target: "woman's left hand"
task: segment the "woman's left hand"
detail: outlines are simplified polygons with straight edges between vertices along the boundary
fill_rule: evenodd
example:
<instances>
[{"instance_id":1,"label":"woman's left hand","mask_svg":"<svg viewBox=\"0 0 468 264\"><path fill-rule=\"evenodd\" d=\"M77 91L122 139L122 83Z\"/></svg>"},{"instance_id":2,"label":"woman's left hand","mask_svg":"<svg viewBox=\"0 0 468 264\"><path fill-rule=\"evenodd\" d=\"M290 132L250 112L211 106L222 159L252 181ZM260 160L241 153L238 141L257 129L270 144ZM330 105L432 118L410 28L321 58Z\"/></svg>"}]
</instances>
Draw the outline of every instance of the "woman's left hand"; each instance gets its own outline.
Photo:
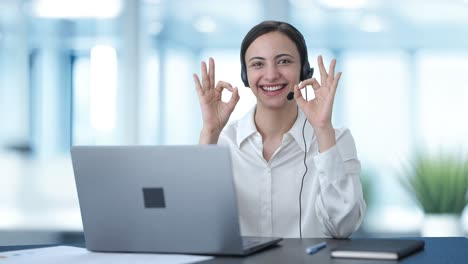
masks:
<instances>
[{"instance_id":1,"label":"woman's left hand","mask_svg":"<svg viewBox=\"0 0 468 264\"><path fill-rule=\"evenodd\" d=\"M332 60L329 68L329 72L328 74L324 66L322 56L317 58L321 77L321 84L314 78L305 80L294 88L294 95L297 103L304 113L306 117L316 131L319 130L328 130L333 127L331 121L333 105L337 87L342 73L340 72L335 75L335 71L336 59ZM306 87L308 85L312 85L316 97L312 100L306 101L301 94L300 90Z\"/></svg>"}]
</instances>

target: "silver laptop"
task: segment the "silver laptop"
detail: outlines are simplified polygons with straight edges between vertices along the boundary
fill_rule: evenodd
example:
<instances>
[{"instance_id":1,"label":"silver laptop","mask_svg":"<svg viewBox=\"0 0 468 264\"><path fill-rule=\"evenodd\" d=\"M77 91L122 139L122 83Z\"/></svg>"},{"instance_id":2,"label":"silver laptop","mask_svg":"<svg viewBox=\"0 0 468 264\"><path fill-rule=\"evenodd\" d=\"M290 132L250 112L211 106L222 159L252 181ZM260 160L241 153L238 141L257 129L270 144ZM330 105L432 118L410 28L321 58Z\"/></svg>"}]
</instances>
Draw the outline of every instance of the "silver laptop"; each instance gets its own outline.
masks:
<instances>
[{"instance_id":1,"label":"silver laptop","mask_svg":"<svg viewBox=\"0 0 468 264\"><path fill-rule=\"evenodd\" d=\"M245 255L278 243L282 238L267 238L241 237L238 218L238 210L233 181L230 152L227 147L212 145L193 145L191 146L77 146L72 148L71 153L87 249L93 251L182 253L224 255Z\"/></svg>"}]
</instances>

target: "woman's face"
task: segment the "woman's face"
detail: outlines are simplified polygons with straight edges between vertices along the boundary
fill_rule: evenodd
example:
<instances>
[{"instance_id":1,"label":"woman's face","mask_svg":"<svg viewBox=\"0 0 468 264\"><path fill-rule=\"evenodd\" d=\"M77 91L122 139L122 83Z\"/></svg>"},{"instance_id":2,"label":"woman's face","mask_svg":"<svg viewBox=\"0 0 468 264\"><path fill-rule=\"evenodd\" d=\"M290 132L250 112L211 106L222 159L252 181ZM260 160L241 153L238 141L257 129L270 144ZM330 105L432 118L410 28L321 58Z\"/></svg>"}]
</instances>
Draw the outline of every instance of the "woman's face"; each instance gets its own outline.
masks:
<instances>
[{"instance_id":1,"label":"woman's face","mask_svg":"<svg viewBox=\"0 0 468 264\"><path fill-rule=\"evenodd\" d=\"M278 31L267 33L262 35L253 41L246 51L245 60L249 85L252 91L257 98L257 103L265 107L275 109L281 108L288 104L287 94L293 91L294 85L299 83L300 79L301 62L297 48L293 41L283 34Z\"/></svg>"}]
</instances>

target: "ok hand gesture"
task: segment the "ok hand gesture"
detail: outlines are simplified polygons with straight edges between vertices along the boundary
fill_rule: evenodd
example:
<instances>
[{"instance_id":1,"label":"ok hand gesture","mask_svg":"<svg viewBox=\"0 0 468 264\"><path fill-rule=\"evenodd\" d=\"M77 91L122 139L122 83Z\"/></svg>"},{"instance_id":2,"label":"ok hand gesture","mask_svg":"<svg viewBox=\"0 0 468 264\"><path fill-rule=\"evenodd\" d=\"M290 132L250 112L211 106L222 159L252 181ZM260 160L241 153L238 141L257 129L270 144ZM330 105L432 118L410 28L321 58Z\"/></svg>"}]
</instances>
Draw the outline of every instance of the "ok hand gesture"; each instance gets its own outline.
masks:
<instances>
[{"instance_id":1,"label":"ok hand gesture","mask_svg":"<svg viewBox=\"0 0 468 264\"><path fill-rule=\"evenodd\" d=\"M237 103L240 99L238 89L229 83L220 80L215 87L215 65L214 61L211 57L209 60L209 70L207 70L207 66L205 62L202 62L201 67L201 73L202 79L201 83L197 74L193 74L193 76L200 104L203 118L203 128L200 137L200 143L217 143L218 138L221 131L226 124ZM231 99L226 103L221 100L222 92L224 88L228 89L232 94Z\"/></svg>"},{"instance_id":2,"label":"ok hand gesture","mask_svg":"<svg viewBox=\"0 0 468 264\"><path fill-rule=\"evenodd\" d=\"M332 127L331 121L333 105L337 87L342 73L340 71L335 77L335 71L336 59L332 60L329 68L329 72L328 74L324 66L322 56L317 58L321 77L321 85L315 78L304 80L300 85L296 85L294 90L296 102L303 111L308 120L314 128L316 130ZM306 87L308 85L312 85L316 97L313 100L307 101L302 97L300 90Z\"/></svg>"},{"instance_id":3,"label":"ok hand gesture","mask_svg":"<svg viewBox=\"0 0 468 264\"><path fill-rule=\"evenodd\" d=\"M342 73L340 71L335 77L335 70L336 60L334 59L331 61L328 74L324 66L322 56L318 56L318 63L321 76L321 85L315 78L304 80L300 85L296 85L294 89L294 94L297 104L301 108L310 124L312 125L316 134L320 152L323 152L331 148L336 145L335 132L331 121L333 105L337 87ZM310 101L306 101L302 96L300 90L306 87L308 85L312 85L316 97Z\"/></svg>"}]
</instances>

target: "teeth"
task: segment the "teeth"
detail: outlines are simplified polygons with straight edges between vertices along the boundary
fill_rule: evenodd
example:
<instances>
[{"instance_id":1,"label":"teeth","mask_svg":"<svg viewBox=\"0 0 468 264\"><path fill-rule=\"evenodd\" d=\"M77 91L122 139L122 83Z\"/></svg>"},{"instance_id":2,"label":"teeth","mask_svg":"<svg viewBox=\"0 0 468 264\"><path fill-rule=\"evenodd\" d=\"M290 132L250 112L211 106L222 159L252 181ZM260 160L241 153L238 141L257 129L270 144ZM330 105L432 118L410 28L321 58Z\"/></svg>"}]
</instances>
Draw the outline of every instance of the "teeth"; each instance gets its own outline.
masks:
<instances>
[{"instance_id":1,"label":"teeth","mask_svg":"<svg viewBox=\"0 0 468 264\"><path fill-rule=\"evenodd\" d=\"M271 87L263 86L262 88L263 90L270 91L270 92L273 91L279 90L283 88L283 86L281 85L277 86L269 86Z\"/></svg>"}]
</instances>

